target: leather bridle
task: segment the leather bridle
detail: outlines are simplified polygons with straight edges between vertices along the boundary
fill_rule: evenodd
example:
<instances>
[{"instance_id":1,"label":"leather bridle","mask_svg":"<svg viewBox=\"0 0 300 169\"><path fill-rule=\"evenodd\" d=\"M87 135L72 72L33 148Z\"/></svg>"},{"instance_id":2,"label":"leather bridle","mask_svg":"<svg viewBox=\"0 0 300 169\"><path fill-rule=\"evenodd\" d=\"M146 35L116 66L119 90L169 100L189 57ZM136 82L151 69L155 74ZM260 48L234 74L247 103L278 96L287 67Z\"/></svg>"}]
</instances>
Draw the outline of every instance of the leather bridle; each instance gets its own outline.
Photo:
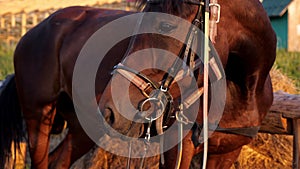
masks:
<instances>
[{"instance_id":1,"label":"leather bridle","mask_svg":"<svg viewBox=\"0 0 300 169\"><path fill-rule=\"evenodd\" d=\"M193 65L190 69L195 70L201 67L202 63L200 59L195 60L195 54L191 50L191 46L192 40L195 36L196 28L199 28L203 19L202 16L202 6L203 2L200 2L196 0L184 0L184 3L194 4L199 6L198 12L195 18L192 23L194 25L190 29L186 39L186 43L182 47L180 51L179 56L173 63L171 67L168 69L168 73L166 73L160 83L152 80L142 73L135 70L120 63L114 67L114 72L117 72L127 79L138 88L145 97L149 99L151 91L156 91L154 96L152 92L152 97L158 97L154 99L161 100L163 95L167 95L166 100L162 101L167 107L171 107L164 112L170 113L171 110L172 98L171 94L169 93L169 89L175 78L178 78L175 80L177 81L181 79L177 79L183 76L184 72L180 71L182 68L182 60L187 61L185 60L190 60L190 63L187 65ZM158 4L162 2L161 0L148 0L147 3L152 4ZM191 105L192 103L188 103Z\"/></svg>"},{"instance_id":2,"label":"leather bridle","mask_svg":"<svg viewBox=\"0 0 300 169\"><path fill-rule=\"evenodd\" d=\"M178 56L172 64L172 66L168 69L168 73L165 73L160 83L152 80L142 73L135 70L120 63L114 67L114 73L117 72L137 87L146 98L146 99L141 101L139 105L139 112L143 112L144 106L147 102L158 105L161 109L153 115L142 117L148 121L148 125L147 132L145 138L145 155L147 150L150 143L150 129L152 121L156 120L156 128L157 134L161 135L160 140L160 146L161 154L163 154L163 120L165 116L167 120L171 115L174 109L177 112L175 117L180 124L186 124L193 125L194 123L187 118L183 113L183 109L190 106L200 98L203 93L203 87L193 92L192 94L176 107L173 103L173 98L169 91L170 86L174 81L178 81L183 78L187 71L181 71L183 66L182 64L182 60L186 61L189 60L190 62L185 64L190 65L191 71L195 71L201 67L202 63L201 58L196 59L195 54L191 49L192 41L196 35L197 29L201 27L201 23L203 23L202 11L202 7L203 3L195 0L185 0L184 3L194 4L198 6L198 11L195 18L192 22L192 25L189 30L186 40L179 53L179 58ZM147 3L152 4L158 4L162 2L161 0L148 0ZM180 164L181 156L180 155L177 161L177 165L179 168ZM164 164L164 157L165 156L161 155L161 163ZM140 167L143 167L144 160L143 156ZM141 114L136 115L141 119ZM182 152L182 146L180 146L181 150ZM128 161L128 165L131 163Z\"/></svg>"},{"instance_id":3,"label":"leather bridle","mask_svg":"<svg viewBox=\"0 0 300 169\"><path fill-rule=\"evenodd\" d=\"M190 65L191 71L195 71L201 67L203 63L200 58L196 59L195 54L191 49L191 42L195 35L196 28L202 30L203 16L203 10L204 2L196 0L182 0L186 3L198 6L198 11L195 18L192 22L192 24L187 35L186 42L181 49L179 55L172 64L168 71L160 82L156 82L142 73L135 70L120 63L114 67L113 73L118 73L128 80L137 87L146 98L147 99L141 101L138 108L141 113L144 109L144 105L148 103L157 104L162 110L154 115L146 116L142 114L138 114L137 118L145 118L148 122L148 126L145 141L146 145L149 146L150 136L150 129L152 122L156 120L156 126L157 134L162 135L163 133L163 117L168 117L166 118L175 117L170 114L175 110L177 111L176 115L176 119L182 124L192 125L192 129L193 133L192 138L195 148L202 142L200 134L202 129L202 124L190 121L189 119L185 117L182 110L187 108L199 99L203 93L203 88L201 87L187 98L180 103L177 108L173 103L173 98L169 91L170 86L172 85L174 81L178 81L188 72L181 71L182 67L181 59L185 61L190 60L185 64ZM209 130L213 130L226 133L242 135L253 138L258 133L259 127L231 128L223 128L209 124ZM147 4L158 4L162 3L162 0L148 0ZM160 162L164 163L163 155ZM161 150L163 146L163 141L161 141ZM141 163L141 167L143 166L144 158Z\"/></svg>"}]
</instances>

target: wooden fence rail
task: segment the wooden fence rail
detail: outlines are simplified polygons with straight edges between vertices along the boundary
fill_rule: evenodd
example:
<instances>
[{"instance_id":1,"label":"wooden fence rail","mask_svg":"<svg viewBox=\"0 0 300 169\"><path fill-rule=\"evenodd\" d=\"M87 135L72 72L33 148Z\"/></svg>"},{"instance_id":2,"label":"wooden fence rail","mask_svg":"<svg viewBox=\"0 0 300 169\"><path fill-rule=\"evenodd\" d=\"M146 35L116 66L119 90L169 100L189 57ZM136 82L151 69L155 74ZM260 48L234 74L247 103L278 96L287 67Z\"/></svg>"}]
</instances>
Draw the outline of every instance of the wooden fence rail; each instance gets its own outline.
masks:
<instances>
[{"instance_id":1,"label":"wooden fence rail","mask_svg":"<svg viewBox=\"0 0 300 169\"><path fill-rule=\"evenodd\" d=\"M295 169L299 169L300 167L300 95L292 95L287 93L281 92L275 92L274 95L274 100L270 110L261 127L260 132L265 132L275 134L286 134L293 135L293 168Z\"/></svg>"},{"instance_id":2,"label":"wooden fence rail","mask_svg":"<svg viewBox=\"0 0 300 169\"><path fill-rule=\"evenodd\" d=\"M4 42L8 44L17 43L20 38L30 29L49 16L49 14L55 11L55 9L47 9L49 10L42 11L36 10L28 13L23 11L16 13L7 13L4 15L0 15L0 39Z\"/></svg>"}]
</instances>

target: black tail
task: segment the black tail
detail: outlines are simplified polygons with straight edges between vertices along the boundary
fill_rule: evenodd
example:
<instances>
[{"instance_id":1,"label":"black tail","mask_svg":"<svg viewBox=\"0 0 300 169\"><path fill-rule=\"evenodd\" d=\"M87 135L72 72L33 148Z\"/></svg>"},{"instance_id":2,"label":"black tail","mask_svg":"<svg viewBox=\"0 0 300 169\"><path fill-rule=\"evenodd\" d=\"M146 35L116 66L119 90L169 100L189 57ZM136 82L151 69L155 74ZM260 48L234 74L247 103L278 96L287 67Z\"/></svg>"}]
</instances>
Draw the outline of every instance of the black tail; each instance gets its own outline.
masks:
<instances>
[{"instance_id":1,"label":"black tail","mask_svg":"<svg viewBox=\"0 0 300 169\"><path fill-rule=\"evenodd\" d=\"M20 148L19 144L25 137L25 131L23 128L23 123L20 105L19 104L18 97L15 80L14 75L9 75L6 79L3 84L0 88L0 168L5 168L5 162L7 162L12 154L17 152L15 151ZM15 149L12 153L11 146L13 142Z\"/></svg>"}]
</instances>

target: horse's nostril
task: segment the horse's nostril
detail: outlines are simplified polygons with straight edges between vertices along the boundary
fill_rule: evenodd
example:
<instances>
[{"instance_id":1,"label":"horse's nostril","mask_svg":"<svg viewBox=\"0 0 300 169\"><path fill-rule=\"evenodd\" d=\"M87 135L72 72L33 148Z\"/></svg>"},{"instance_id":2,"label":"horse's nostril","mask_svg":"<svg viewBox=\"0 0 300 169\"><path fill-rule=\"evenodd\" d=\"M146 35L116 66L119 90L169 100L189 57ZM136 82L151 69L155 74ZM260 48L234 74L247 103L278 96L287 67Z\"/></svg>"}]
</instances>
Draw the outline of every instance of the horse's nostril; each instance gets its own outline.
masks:
<instances>
[{"instance_id":1,"label":"horse's nostril","mask_svg":"<svg viewBox=\"0 0 300 169\"><path fill-rule=\"evenodd\" d=\"M111 108L105 108L104 112L103 113L104 119L105 119L107 123L112 124L114 123L115 117L114 119L114 114Z\"/></svg>"}]
</instances>

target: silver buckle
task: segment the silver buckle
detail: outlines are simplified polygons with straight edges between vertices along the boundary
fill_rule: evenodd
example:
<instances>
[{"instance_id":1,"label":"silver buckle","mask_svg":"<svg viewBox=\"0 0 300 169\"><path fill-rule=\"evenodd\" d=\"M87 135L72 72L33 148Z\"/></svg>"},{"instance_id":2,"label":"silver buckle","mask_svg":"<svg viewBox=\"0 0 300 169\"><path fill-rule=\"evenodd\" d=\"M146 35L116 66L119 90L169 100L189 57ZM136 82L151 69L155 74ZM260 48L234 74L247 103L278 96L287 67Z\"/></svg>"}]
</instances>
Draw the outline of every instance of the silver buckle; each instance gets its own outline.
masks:
<instances>
[{"instance_id":1,"label":"silver buckle","mask_svg":"<svg viewBox=\"0 0 300 169\"><path fill-rule=\"evenodd\" d=\"M220 19L220 12L221 6L219 4L215 3L211 3L210 2L209 7L214 6L218 8L217 12L217 16L216 23L219 23Z\"/></svg>"},{"instance_id":2,"label":"silver buckle","mask_svg":"<svg viewBox=\"0 0 300 169\"><path fill-rule=\"evenodd\" d=\"M160 90L165 93L166 92L168 91L168 88L163 88L163 85L162 87L161 85Z\"/></svg>"}]
</instances>

